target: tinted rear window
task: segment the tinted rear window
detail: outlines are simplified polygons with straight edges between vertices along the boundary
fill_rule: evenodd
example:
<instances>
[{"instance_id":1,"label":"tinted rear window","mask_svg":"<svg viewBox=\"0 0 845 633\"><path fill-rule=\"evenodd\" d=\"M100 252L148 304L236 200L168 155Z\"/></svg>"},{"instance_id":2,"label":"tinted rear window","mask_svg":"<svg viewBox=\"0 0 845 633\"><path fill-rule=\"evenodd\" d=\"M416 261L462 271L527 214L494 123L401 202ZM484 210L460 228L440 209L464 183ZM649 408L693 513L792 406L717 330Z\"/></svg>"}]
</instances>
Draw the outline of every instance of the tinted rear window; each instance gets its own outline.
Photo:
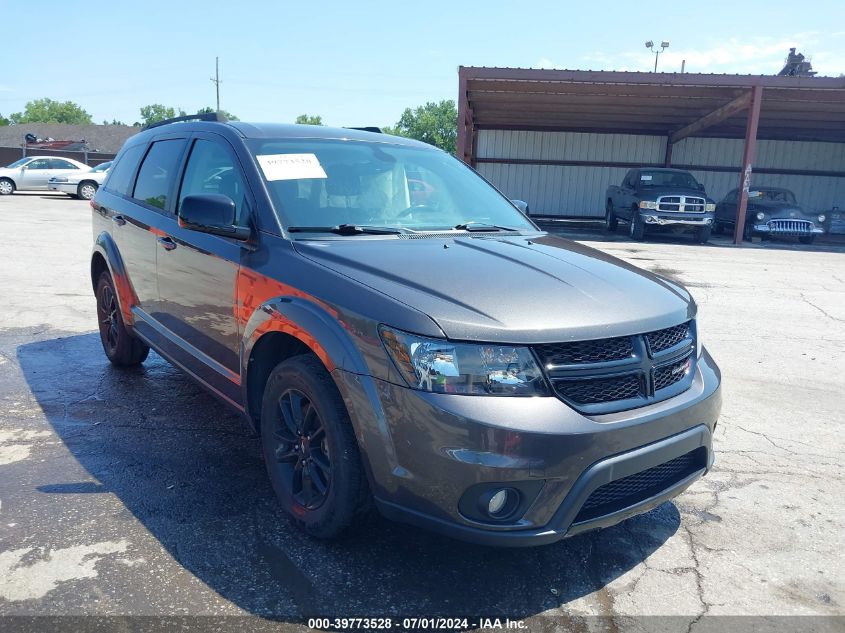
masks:
<instances>
[{"instance_id":1,"label":"tinted rear window","mask_svg":"<svg viewBox=\"0 0 845 633\"><path fill-rule=\"evenodd\" d=\"M114 166L110 171L104 186L108 190L125 195L130 195L132 189L133 179L135 173L139 162L146 146L142 144L128 148L122 155Z\"/></svg>"},{"instance_id":2,"label":"tinted rear window","mask_svg":"<svg viewBox=\"0 0 845 633\"><path fill-rule=\"evenodd\" d=\"M168 202L167 197L172 190L181 155L186 143L185 139L175 139L155 142L151 147L140 168L134 190L133 197L150 205L162 209L166 209Z\"/></svg>"}]
</instances>

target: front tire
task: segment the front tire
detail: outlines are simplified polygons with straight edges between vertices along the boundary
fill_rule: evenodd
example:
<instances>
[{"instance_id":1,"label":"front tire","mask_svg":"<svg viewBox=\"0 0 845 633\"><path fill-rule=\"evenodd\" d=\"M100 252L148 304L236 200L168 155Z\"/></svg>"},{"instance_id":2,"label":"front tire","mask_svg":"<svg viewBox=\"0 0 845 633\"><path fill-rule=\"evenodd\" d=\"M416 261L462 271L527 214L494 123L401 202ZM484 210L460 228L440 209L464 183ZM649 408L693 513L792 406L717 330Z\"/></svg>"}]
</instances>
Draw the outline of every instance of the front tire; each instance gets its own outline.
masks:
<instances>
[{"instance_id":1,"label":"front tire","mask_svg":"<svg viewBox=\"0 0 845 633\"><path fill-rule=\"evenodd\" d=\"M92 200L98 188L97 183L90 181L83 181L78 185L77 192L77 197L84 200Z\"/></svg>"},{"instance_id":2,"label":"front tire","mask_svg":"<svg viewBox=\"0 0 845 633\"><path fill-rule=\"evenodd\" d=\"M808 236L799 236L799 242L802 244L808 244L806 245L812 244L815 240L816 235L810 235Z\"/></svg>"},{"instance_id":3,"label":"front tire","mask_svg":"<svg viewBox=\"0 0 845 633\"><path fill-rule=\"evenodd\" d=\"M630 237L635 241L643 241L645 234L645 227L641 217L638 212L633 212L629 228Z\"/></svg>"},{"instance_id":4,"label":"front tire","mask_svg":"<svg viewBox=\"0 0 845 633\"><path fill-rule=\"evenodd\" d=\"M100 276L96 290L97 312L101 342L105 353L110 362L116 366L125 367L138 365L148 357L149 347L129 332L125 326L121 312L118 304L116 291L110 274L105 270Z\"/></svg>"},{"instance_id":5,"label":"front tire","mask_svg":"<svg viewBox=\"0 0 845 633\"><path fill-rule=\"evenodd\" d=\"M612 202L611 200L608 200L606 204L605 223L605 230L608 232L616 232L618 225L618 220L616 217Z\"/></svg>"},{"instance_id":6,"label":"front tire","mask_svg":"<svg viewBox=\"0 0 845 633\"><path fill-rule=\"evenodd\" d=\"M312 536L323 539L337 538L350 532L362 522L370 508L371 498L358 446L346 407L330 375L315 356L308 354L287 359L275 367L268 378L263 397L261 415L261 434L263 455L272 486L282 506L300 528Z\"/></svg>"},{"instance_id":7,"label":"front tire","mask_svg":"<svg viewBox=\"0 0 845 633\"><path fill-rule=\"evenodd\" d=\"M16 187L14 183L11 179L7 178L0 178L0 195L10 195L14 192Z\"/></svg>"},{"instance_id":8,"label":"front tire","mask_svg":"<svg viewBox=\"0 0 845 633\"><path fill-rule=\"evenodd\" d=\"M705 227L701 227L696 229L695 234L695 239L698 243L705 244L707 243L711 236L711 229L710 225Z\"/></svg>"}]
</instances>

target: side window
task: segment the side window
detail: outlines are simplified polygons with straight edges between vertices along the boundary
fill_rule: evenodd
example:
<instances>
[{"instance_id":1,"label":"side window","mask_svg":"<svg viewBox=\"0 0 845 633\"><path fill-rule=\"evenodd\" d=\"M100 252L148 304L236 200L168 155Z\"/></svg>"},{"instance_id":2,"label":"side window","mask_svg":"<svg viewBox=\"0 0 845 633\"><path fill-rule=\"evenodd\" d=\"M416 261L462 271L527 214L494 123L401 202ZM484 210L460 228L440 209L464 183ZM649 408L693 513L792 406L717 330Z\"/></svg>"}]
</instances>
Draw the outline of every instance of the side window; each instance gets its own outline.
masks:
<instances>
[{"instance_id":1,"label":"side window","mask_svg":"<svg viewBox=\"0 0 845 633\"><path fill-rule=\"evenodd\" d=\"M39 159L31 161L27 166L27 169L34 170L41 170L50 168L50 163L49 159Z\"/></svg>"},{"instance_id":2,"label":"side window","mask_svg":"<svg viewBox=\"0 0 845 633\"><path fill-rule=\"evenodd\" d=\"M136 182L133 197L150 205L165 210L168 202L167 197L171 190L179 164L179 160L185 144L183 139L162 140L153 143L142 164Z\"/></svg>"},{"instance_id":3,"label":"side window","mask_svg":"<svg viewBox=\"0 0 845 633\"><path fill-rule=\"evenodd\" d=\"M74 164L62 159L50 159L50 169L74 170L79 168Z\"/></svg>"},{"instance_id":4,"label":"side window","mask_svg":"<svg viewBox=\"0 0 845 633\"><path fill-rule=\"evenodd\" d=\"M133 179L139 162L146 146L141 144L126 149L117 162L109 172L108 176L103 186L108 190L125 195L130 195L132 189Z\"/></svg>"},{"instance_id":5,"label":"side window","mask_svg":"<svg viewBox=\"0 0 845 633\"><path fill-rule=\"evenodd\" d=\"M244 181L238 166L229 151L217 142L197 138L194 144L186 167L179 198L179 204L187 195L204 194L222 194L233 200L236 206L236 224L246 225L249 211L246 200Z\"/></svg>"}]
</instances>

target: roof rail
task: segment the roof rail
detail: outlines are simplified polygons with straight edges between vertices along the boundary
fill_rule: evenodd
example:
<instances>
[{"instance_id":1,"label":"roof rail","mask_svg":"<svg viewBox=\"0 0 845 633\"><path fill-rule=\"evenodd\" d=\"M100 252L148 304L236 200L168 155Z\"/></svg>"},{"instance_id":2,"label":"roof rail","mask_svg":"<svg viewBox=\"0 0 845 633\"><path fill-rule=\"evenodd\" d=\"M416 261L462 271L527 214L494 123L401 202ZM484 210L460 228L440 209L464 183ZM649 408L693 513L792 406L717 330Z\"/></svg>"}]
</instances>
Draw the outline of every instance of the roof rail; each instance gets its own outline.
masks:
<instances>
[{"instance_id":1,"label":"roof rail","mask_svg":"<svg viewBox=\"0 0 845 633\"><path fill-rule=\"evenodd\" d=\"M376 133L383 133L381 128L373 126L356 127L352 126L353 127L346 127L346 129L357 130Z\"/></svg>"},{"instance_id":2,"label":"roof rail","mask_svg":"<svg viewBox=\"0 0 845 633\"><path fill-rule=\"evenodd\" d=\"M148 124L142 129L146 130L176 122L197 120L200 121L225 122L229 120L219 112L209 112L207 113L199 113L190 115L186 115L170 118L160 121Z\"/></svg>"}]
</instances>

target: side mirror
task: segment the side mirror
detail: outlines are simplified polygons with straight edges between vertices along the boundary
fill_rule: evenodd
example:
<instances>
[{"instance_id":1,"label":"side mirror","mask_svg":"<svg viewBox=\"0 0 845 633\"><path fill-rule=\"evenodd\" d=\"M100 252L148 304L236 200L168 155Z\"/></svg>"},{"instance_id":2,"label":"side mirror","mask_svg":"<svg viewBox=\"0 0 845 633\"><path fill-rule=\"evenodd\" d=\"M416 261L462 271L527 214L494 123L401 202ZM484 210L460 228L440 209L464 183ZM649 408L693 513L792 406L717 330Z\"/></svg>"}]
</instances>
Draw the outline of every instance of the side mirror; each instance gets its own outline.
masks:
<instances>
[{"instance_id":1,"label":"side mirror","mask_svg":"<svg viewBox=\"0 0 845 633\"><path fill-rule=\"evenodd\" d=\"M526 215L529 215L529 210L527 202L516 199L511 200L512 204L516 207L523 213Z\"/></svg>"},{"instance_id":2,"label":"side mirror","mask_svg":"<svg viewBox=\"0 0 845 633\"><path fill-rule=\"evenodd\" d=\"M698 183L698 189L701 191L705 191L705 188L703 184L702 183Z\"/></svg>"},{"instance_id":3,"label":"side mirror","mask_svg":"<svg viewBox=\"0 0 845 633\"><path fill-rule=\"evenodd\" d=\"M182 201L178 213L178 226L200 232L227 237L243 241L249 239L251 232L249 227L235 225L236 204L228 197L220 194L198 194L186 196Z\"/></svg>"}]
</instances>

